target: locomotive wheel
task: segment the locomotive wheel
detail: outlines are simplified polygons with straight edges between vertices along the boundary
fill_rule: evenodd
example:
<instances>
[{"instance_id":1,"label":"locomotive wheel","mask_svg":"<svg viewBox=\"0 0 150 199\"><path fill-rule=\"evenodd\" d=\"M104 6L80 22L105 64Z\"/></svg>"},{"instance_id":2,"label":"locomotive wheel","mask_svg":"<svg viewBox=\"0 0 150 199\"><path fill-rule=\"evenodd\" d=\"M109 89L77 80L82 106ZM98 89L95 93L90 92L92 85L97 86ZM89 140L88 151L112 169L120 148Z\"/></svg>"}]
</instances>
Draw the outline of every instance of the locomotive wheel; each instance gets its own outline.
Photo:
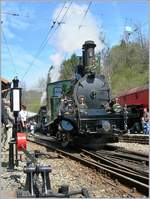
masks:
<instances>
[{"instance_id":1,"label":"locomotive wheel","mask_svg":"<svg viewBox=\"0 0 150 199\"><path fill-rule=\"evenodd\" d=\"M62 137L61 132L57 132L56 135L57 140L60 141L62 140Z\"/></svg>"},{"instance_id":2,"label":"locomotive wheel","mask_svg":"<svg viewBox=\"0 0 150 199\"><path fill-rule=\"evenodd\" d=\"M70 134L68 133L62 133L61 136L61 146L63 147L67 147L69 144L71 140L70 138Z\"/></svg>"}]
</instances>

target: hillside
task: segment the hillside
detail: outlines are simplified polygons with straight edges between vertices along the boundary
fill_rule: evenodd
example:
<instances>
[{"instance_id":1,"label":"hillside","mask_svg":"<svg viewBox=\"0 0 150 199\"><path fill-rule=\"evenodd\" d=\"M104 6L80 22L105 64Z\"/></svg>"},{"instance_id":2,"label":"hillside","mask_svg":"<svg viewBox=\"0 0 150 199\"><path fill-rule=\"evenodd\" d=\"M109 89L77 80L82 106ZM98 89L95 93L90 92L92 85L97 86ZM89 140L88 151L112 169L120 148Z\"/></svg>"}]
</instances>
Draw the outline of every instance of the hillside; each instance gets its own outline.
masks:
<instances>
[{"instance_id":1,"label":"hillside","mask_svg":"<svg viewBox=\"0 0 150 199\"><path fill-rule=\"evenodd\" d=\"M123 44L121 44L111 49L110 54L110 63L109 67L111 68L111 80L112 94L114 95L118 94L123 91L139 86L143 85L148 84L148 70L149 62L148 51L145 47L141 47L139 43L132 43L121 45Z\"/></svg>"},{"instance_id":2,"label":"hillside","mask_svg":"<svg viewBox=\"0 0 150 199\"><path fill-rule=\"evenodd\" d=\"M148 79L149 54L149 45L147 40L142 38L144 40L135 40L131 42L125 42L123 39L119 44L114 46L108 50L105 51L104 54L100 53L100 55L96 53L96 72L99 73L104 74L108 80L111 86L112 94L112 95L116 95L123 91L125 91L129 89L147 84L149 80ZM73 77L74 69L75 69L75 65L78 64L78 60L77 55L73 54L70 59L64 60L62 63L60 73L60 79L69 79ZM103 68L100 64L100 60L101 56L103 60Z\"/></svg>"},{"instance_id":3,"label":"hillside","mask_svg":"<svg viewBox=\"0 0 150 199\"><path fill-rule=\"evenodd\" d=\"M42 94L43 93L35 90L30 90L28 91L24 91L22 94L22 103L26 105L27 106L27 110L33 112L38 112L40 105L40 101Z\"/></svg>"}]
</instances>

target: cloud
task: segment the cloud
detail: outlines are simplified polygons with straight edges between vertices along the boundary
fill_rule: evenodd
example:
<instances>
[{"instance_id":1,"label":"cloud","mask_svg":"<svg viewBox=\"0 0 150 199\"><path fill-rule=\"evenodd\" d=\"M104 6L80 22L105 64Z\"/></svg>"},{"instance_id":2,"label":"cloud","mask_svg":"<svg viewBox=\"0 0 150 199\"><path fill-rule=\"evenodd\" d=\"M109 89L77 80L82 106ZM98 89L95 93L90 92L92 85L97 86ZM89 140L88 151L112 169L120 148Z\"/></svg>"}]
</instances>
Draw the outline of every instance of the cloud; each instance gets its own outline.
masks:
<instances>
[{"instance_id":1,"label":"cloud","mask_svg":"<svg viewBox=\"0 0 150 199\"><path fill-rule=\"evenodd\" d=\"M84 5L78 5L80 4L73 3L65 18L63 22L65 22L60 25L59 29L55 35L55 44L58 50L64 51L65 52L72 53L79 49L81 49L83 44L86 40L92 40L96 43L97 47L96 46L96 51L102 50L103 46L103 44L100 39L100 30L99 25L94 15L92 14L90 10L88 12L84 20L82 20L84 15L87 8L87 5L83 4ZM61 4L55 11L53 17L53 19L55 19L61 7ZM66 7L59 17L58 20L60 22L66 11L67 7L66 5Z\"/></svg>"},{"instance_id":2,"label":"cloud","mask_svg":"<svg viewBox=\"0 0 150 199\"><path fill-rule=\"evenodd\" d=\"M59 77L60 66L62 61L66 55L70 55L73 53L79 53L79 50L81 50L83 45L85 41L89 40L93 40L95 42L96 46L96 52L101 51L104 47L103 43L101 41L100 37L104 36L99 34L103 32L101 28L100 30L100 25L97 21L95 16L91 13L90 9L84 19L85 20L82 20L88 5L88 4L82 4L73 3L67 13L65 17L62 21L62 19L65 14L68 7L69 3L67 4L63 10L64 11L60 14L58 18L57 17L60 11L62 7L61 3L55 11L54 10L53 18L54 22L56 18L57 18L57 22L62 22L58 29L55 33L54 39L50 41L51 45L53 44L56 49L57 53L55 54L50 55L50 58L52 62L56 67L53 72L56 72L56 76L51 79L57 81Z\"/></svg>"}]
</instances>

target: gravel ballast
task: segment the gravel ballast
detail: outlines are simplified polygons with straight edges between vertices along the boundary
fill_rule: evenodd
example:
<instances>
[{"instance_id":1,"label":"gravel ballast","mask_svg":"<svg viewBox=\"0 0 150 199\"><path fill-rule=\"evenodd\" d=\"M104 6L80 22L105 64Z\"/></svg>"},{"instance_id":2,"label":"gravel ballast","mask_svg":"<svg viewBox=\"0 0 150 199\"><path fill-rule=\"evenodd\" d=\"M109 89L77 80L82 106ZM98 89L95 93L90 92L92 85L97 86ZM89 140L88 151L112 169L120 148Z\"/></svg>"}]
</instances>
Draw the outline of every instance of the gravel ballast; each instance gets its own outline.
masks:
<instances>
[{"instance_id":1,"label":"gravel ballast","mask_svg":"<svg viewBox=\"0 0 150 199\"><path fill-rule=\"evenodd\" d=\"M80 190L84 187L88 189L90 197L96 198L94 197L103 198L105 197L110 198L117 198L129 197L115 182L106 175L100 173L77 162L68 158L60 156L55 152L46 149L45 147L29 142L28 145L28 151L40 150L42 152L48 153L50 157L41 156L38 160L41 165L51 165L52 171L50 174L51 185L54 192L58 192L58 188L62 185L66 184L69 185L69 190ZM2 161L3 171L1 175L1 188L2 192L4 191L12 196L21 184L16 181L15 175L24 186L25 182L26 176L23 172L23 168L26 164L25 160L25 156L23 155L24 162L19 162L19 166L16 171L12 172L7 172L6 166L8 162L8 156L5 151L2 156ZM81 197L79 195L72 197Z\"/></svg>"}]
</instances>

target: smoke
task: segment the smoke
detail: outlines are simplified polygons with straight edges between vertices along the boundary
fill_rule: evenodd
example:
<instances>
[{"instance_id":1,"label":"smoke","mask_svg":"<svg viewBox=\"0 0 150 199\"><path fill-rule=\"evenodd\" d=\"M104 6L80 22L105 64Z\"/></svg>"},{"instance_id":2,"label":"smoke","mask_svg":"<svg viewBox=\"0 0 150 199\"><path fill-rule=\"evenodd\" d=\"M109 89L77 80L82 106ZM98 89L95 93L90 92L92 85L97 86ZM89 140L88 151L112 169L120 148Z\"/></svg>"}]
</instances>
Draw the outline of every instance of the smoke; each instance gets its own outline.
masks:
<instances>
[{"instance_id":1,"label":"smoke","mask_svg":"<svg viewBox=\"0 0 150 199\"><path fill-rule=\"evenodd\" d=\"M55 74L56 75L51 75L51 77L52 81L56 81L59 77L59 74L60 66L64 58L62 54L60 53L54 53L56 54L51 54L50 57L51 62L52 61L54 68L51 73L51 74Z\"/></svg>"},{"instance_id":2,"label":"smoke","mask_svg":"<svg viewBox=\"0 0 150 199\"><path fill-rule=\"evenodd\" d=\"M41 106L46 105L46 100L47 94L46 96L46 92L45 90L42 94L41 98L40 103Z\"/></svg>"},{"instance_id":3,"label":"smoke","mask_svg":"<svg viewBox=\"0 0 150 199\"><path fill-rule=\"evenodd\" d=\"M84 19L85 20L82 20L86 10L88 4L78 5L80 4L73 3L67 13L63 21L62 20L63 17L68 7L66 4L65 8L58 18L57 20L58 22L62 22L59 27L56 33L55 32L54 40L53 44L57 50L57 52L55 55L51 55L50 58L53 63L56 67L55 71L57 75L56 77L52 77L52 80L56 80L59 76L59 72L60 64L63 59L63 51L65 54L72 55L70 54L75 53L80 49L81 49L84 42L88 40L92 40L95 42L96 46L96 52L100 51L102 50L104 46L100 39L101 35L99 34L103 31L100 29L100 25L95 17L91 12L90 9ZM53 18L54 22L58 14L62 6L62 3L54 12Z\"/></svg>"}]
</instances>

